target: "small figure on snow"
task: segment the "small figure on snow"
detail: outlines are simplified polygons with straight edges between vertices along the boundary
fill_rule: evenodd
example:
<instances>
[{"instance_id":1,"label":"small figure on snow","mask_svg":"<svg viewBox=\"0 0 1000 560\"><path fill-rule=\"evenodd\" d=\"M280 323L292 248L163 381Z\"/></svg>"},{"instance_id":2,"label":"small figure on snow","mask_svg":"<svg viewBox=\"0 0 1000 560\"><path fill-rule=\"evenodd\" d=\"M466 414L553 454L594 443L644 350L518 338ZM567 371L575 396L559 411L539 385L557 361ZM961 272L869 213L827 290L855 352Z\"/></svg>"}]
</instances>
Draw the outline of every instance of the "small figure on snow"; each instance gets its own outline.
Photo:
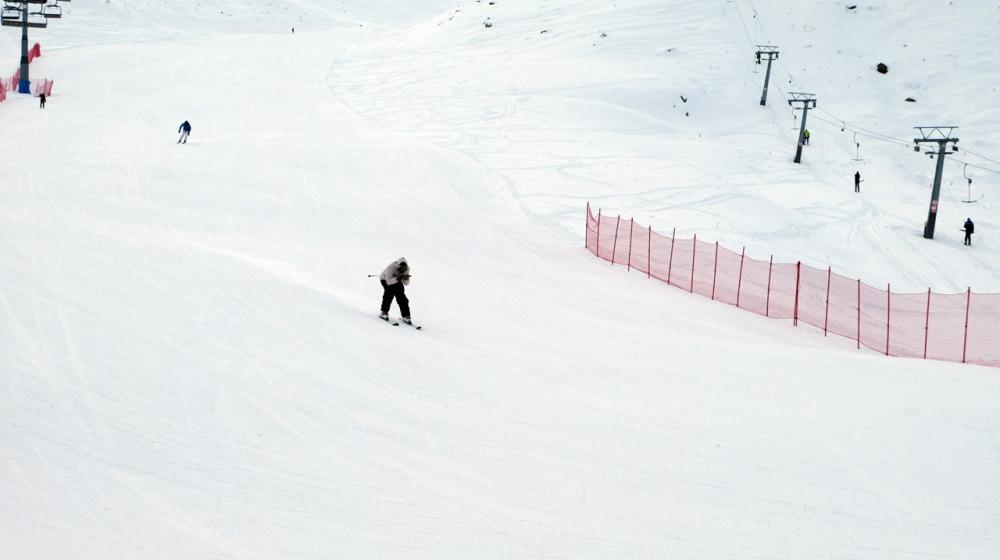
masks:
<instances>
[{"instance_id":1,"label":"small figure on snow","mask_svg":"<svg viewBox=\"0 0 1000 560\"><path fill-rule=\"evenodd\" d=\"M804 145L808 145L810 144L810 140L811 134L809 130L805 128L803 136L803 141Z\"/></svg>"},{"instance_id":2,"label":"small figure on snow","mask_svg":"<svg viewBox=\"0 0 1000 560\"><path fill-rule=\"evenodd\" d=\"M966 219L964 226L965 236L964 241L964 245L971 246L971 236L974 232L974 224L970 217Z\"/></svg>"},{"instance_id":3,"label":"small figure on snow","mask_svg":"<svg viewBox=\"0 0 1000 560\"><path fill-rule=\"evenodd\" d=\"M179 127L178 131L181 135L177 143L186 144L186 141L191 132L192 128L189 122L186 119Z\"/></svg>"},{"instance_id":4,"label":"small figure on snow","mask_svg":"<svg viewBox=\"0 0 1000 560\"><path fill-rule=\"evenodd\" d=\"M39 107L44 110L46 103L46 97L45 93L41 93L39 96L40 103Z\"/></svg>"},{"instance_id":5,"label":"small figure on snow","mask_svg":"<svg viewBox=\"0 0 1000 560\"><path fill-rule=\"evenodd\" d=\"M860 192L860 182L862 182L861 176L859 171L856 171L854 178L854 184L855 192Z\"/></svg>"},{"instance_id":6,"label":"small figure on snow","mask_svg":"<svg viewBox=\"0 0 1000 560\"><path fill-rule=\"evenodd\" d=\"M381 307L380 319L389 320L388 312L394 298L400 308L401 320L411 325L409 302L405 294L405 285L409 285L410 277L410 269L405 257L401 258L389 264L379 275L381 284L384 290Z\"/></svg>"}]
</instances>

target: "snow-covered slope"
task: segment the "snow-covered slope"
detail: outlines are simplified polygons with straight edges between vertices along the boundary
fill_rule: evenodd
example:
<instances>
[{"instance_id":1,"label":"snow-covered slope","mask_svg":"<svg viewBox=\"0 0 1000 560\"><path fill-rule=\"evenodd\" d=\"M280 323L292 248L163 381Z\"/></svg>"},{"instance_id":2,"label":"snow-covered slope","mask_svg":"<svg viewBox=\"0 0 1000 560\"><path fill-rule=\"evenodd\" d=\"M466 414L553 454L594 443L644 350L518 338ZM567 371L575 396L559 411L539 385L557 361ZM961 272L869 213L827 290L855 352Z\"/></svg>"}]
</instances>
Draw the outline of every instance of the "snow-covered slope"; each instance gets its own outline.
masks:
<instances>
[{"instance_id":1,"label":"snow-covered slope","mask_svg":"<svg viewBox=\"0 0 1000 560\"><path fill-rule=\"evenodd\" d=\"M198 2L73 4L64 20L37 34L44 51L32 74L56 79L56 92L45 111L18 95L1 104L0 287L0 550L12 558L803 558L990 558L1000 546L999 376L991 369L886 358L680 292L597 261L581 247L585 200L789 258L808 258L874 279L966 285L963 275L994 283L988 198L974 209L982 230L974 252L962 252L941 221L939 242L922 245L908 210L919 212L926 188L900 170L912 155L928 174L927 158L884 147L887 173L913 201L890 190L854 197L838 178L851 147L818 126L804 166L790 164L790 116L758 105L740 14L755 35L749 3L547 1L525 6L509 3L343 4L349 16L324 11L324 31L265 33L261 9L319 13L323 3L228 3L233 23L217 20ZM368 276L403 254L416 268L408 291L422 332L375 320L380 289ZM773 43L803 41L782 3L754 2ZM940 21L986 28L995 11L970 7L945 12ZM845 34L831 13L817 15L815 35ZM971 100L968 115L994 124L987 101ZM186 118L195 126L190 143L178 147L174 130ZM885 26L908 24L908 17L881 3ZM845 102L844 117L865 126L866 108ZM979 74L948 77L989 84L994 70L980 66ZM16 37L3 28L0 49L16 54ZM858 100L885 84L875 82L844 95ZM988 155L995 130L987 128L980 151ZM920 264L936 255L946 266Z\"/></svg>"},{"instance_id":2,"label":"snow-covered slope","mask_svg":"<svg viewBox=\"0 0 1000 560\"><path fill-rule=\"evenodd\" d=\"M845 2L809 4L781 2L607 2L596 0L573 5L469 2L402 37L393 29L344 53L334 68L332 86L352 107L383 124L471 154L501 175L530 213L553 218L575 232L584 199L666 230L718 239L735 249L748 244L750 254L826 266L880 286L888 282L902 290L1000 291L995 237L998 174L948 161L935 243L922 240L935 163L912 151L913 126L957 125L962 148L1000 160L997 76L991 55L999 46L996 6L926 2L868 2L851 11ZM819 102L808 123L814 138L801 166L791 164L799 129L784 94L791 90L815 93ZM777 44L783 52L774 69L767 110L758 105L764 76L753 63L754 44ZM961 226L968 216L979 225L975 253L962 248ZM1000 163L962 152L955 157L997 171ZM968 196L963 170L975 177L972 205L959 202ZM858 169L865 180L862 196L853 193L853 174ZM877 62L891 66L887 76L875 72ZM405 64L410 72L394 73L395 64ZM863 161L856 162L858 140Z\"/></svg>"}]
</instances>

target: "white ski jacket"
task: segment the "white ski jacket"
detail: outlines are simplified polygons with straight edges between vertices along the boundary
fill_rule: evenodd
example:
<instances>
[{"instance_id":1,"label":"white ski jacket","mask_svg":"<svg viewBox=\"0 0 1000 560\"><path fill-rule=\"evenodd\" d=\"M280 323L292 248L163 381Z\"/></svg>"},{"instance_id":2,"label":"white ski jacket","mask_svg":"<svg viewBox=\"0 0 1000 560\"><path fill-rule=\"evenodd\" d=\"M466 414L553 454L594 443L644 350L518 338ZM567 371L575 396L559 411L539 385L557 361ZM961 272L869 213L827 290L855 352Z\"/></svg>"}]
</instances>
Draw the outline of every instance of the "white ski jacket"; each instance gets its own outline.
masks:
<instances>
[{"instance_id":1,"label":"white ski jacket","mask_svg":"<svg viewBox=\"0 0 1000 560\"><path fill-rule=\"evenodd\" d=\"M405 286L409 284L410 276L410 268L404 256L388 265L380 274L380 279L388 285L393 285L400 282ZM405 265L403 270L400 269L401 265Z\"/></svg>"}]
</instances>

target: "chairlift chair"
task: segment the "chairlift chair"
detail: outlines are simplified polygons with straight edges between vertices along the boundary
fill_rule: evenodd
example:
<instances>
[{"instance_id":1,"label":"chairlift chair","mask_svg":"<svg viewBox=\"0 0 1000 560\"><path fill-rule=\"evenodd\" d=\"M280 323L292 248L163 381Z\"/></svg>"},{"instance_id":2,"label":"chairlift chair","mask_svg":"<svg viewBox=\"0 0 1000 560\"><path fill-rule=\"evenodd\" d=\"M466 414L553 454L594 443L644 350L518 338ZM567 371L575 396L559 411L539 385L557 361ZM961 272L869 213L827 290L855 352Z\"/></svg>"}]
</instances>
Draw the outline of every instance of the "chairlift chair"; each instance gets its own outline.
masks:
<instances>
[{"instance_id":1,"label":"chairlift chair","mask_svg":"<svg viewBox=\"0 0 1000 560\"><path fill-rule=\"evenodd\" d=\"M4 7L0 12L0 26L20 27L22 24L22 17L21 10L8 7Z\"/></svg>"},{"instance_id":2,"label":"chairlift chair","mask_svg":"<svg viewBox=\"0 0 1000 560\"><path fill-rule=\"evenodd\" d=\"M55 4L44 6L41 13L46 18L61 18L62 14L61 7Z\"/></svg>"},{"instance_id":3,"label":"chairlift chair","mask_svg":"<svg viewBox=\"0 0 1000 560\"><path fill-rule=\"evenodd\" d=\"M36 28L47 28L47 20L43 13L41 11L37 12L30 12L27 23L27 27Z\"/></svg>"},{"instance_id":4,"label":"chairlift chair","mask_svg":"<svg viewBox=\"0 0 1000 560\"><path fill-rule=\"evenodd\" d=\"M973 182L973 178L968 176L967 172L968 164L969 163L965 163L963 167L963 175L967 182L967 198L961 202L965 203L973 203L977 202L980 198L974 199L971 198L971 186Z\"/></svg>"}]
</instances>

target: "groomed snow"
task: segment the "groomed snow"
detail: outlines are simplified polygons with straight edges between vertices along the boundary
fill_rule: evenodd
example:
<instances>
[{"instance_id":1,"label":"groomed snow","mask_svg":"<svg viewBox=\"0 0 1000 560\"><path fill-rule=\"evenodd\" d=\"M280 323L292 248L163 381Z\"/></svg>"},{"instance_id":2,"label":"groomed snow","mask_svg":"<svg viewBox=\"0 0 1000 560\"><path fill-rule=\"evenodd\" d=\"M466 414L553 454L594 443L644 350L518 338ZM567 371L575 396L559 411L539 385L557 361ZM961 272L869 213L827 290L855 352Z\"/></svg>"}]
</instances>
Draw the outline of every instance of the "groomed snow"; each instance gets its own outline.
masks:
<instances>
[{"instance_id":1,"label":"groomed snow","mask_svg":"<svg viewBox=\"0 0 1000 560\"><path fill-rule=\"evenodd\" d=\"M0 108L0 441L0 557L22 559L633 558L994 558L1000 548L1000 376L996 369L889 358L854 348L854 343L717 304L599 261L582 248L585 202L649 223L783 260L800 260L903 289L1000 291L993 175L976 169L975 204L966 204L961 164L949 161L936 241L920 238L934 163L904 146L863 139L863 197L852 193L852 135L817 119L803 166L792 165L795 131L778 89L789 91L787 71L839 119L905 141L922 124L959 124L960 145L988 157L997 152L995 5L873 1L849 12L843 3L598 1L484 2L159 2L115 0L67 4L65 18L32 35L44 47L31 75L57 80L48 108L14 94ZM408 291L421 332L376 321L380 287L368 276L404 254L415 268ZM768 109L758 105L762 75L753 73L751 42L783 45ZM3 27L4 76L16 68L19 37ZM958 229L968 213L978 224L974 249L963 248ZM195 128L188 144L178 147L174 130L186 118ZM883 77L871 68L883 59L892 70Z\"/></svg>"}]
</instances>

